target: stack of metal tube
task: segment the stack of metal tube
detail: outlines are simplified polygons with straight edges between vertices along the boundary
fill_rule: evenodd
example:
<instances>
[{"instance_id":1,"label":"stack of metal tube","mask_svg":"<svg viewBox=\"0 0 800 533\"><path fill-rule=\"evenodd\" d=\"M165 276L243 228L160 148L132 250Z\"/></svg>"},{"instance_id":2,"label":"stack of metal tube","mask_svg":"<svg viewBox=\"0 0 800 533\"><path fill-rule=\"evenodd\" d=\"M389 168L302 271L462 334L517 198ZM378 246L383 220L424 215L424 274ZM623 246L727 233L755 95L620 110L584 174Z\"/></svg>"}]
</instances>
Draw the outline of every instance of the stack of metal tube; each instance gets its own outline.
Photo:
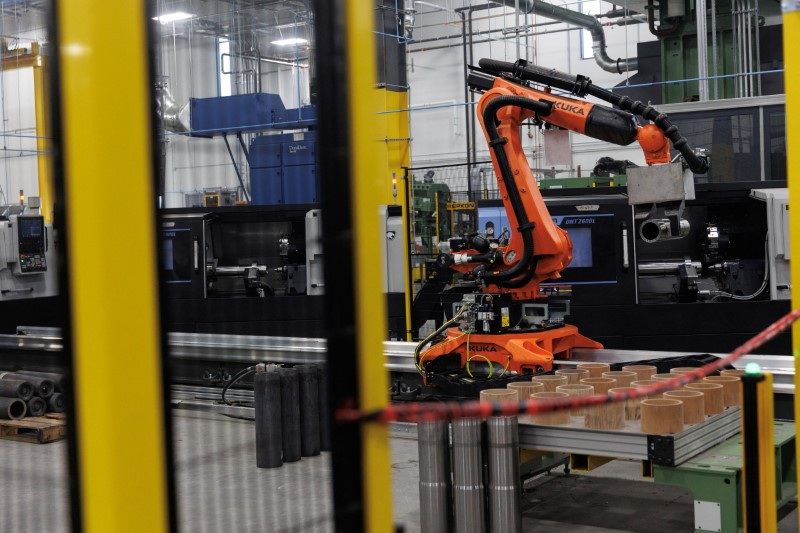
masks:
<instances>
[{"instance_id":1,"label":"stack of metal tube","mask_svg":"<svg viewBox=\"0 0 800 533\"><path fill-rule=\"evenodd\" d=\"M48 412L62 413L66 407L64 395L65 381L63 375L58 373L22 370L12 372L0 372L0 419L18 419L28 416L41 416Z\"/></svg>"},{"instance_id":2,"label":"stack of metal tube","mask_svg":"<svg viewBox=\"0 0 800 533\"><path fill-rule=\"evenodd\" d=\"M298 461L302 458L319 455L321 451L329 451L331 447L329 418L327 377L322 367L313 364L295 366L290 368L272 367L263 372L257 372L254 379L255 401L256 460L258 468L277 468L286 463Z\"/></svg>"},{"instance_id":3,"label":"stack of metal tube","mask_svg":"<svg viewBox=\"0 0 800 533\"><path fill-rule=\"evenodd\" d=\"M491 417L485 423L475 419L463 419L449 423L442 421L419 422L418 426L420 506L421 532L426 533L445 533L452 531L459 533L514 533L521 532L519 453L517 417Z\"/></svg>"}]
</instances>

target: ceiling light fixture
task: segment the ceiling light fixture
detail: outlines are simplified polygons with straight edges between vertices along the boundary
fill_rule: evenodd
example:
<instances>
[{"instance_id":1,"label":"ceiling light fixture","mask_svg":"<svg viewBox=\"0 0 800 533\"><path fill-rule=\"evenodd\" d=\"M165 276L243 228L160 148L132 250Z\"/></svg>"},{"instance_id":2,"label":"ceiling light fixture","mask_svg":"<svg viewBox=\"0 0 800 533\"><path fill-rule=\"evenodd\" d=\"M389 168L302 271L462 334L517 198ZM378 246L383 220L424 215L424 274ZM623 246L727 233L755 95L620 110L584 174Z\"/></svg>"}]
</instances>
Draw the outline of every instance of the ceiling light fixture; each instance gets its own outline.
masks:
<instances>
[{"instance_id":1,"label":"ceiling light fixture","mask_svg":"<svg viewBox=\"0 0 800 533\"><path fill-rule=\"evenodd\" d=\"M288 39L283 39L272 41L271 40L271 44L282 46L293 45L304 44L308 43L308 40L301 38L286 38Z\"/></svg>"},{"instance_id":2,"label":"ceiling light fixture","mask_svg":"<svg viewBox=\"0 0 800 533\"><path fill-rule=\"evenodd\" d=\"M194 15L184 12L179 11L154 17L153 20L157 20L162 24L184 20L188 19L193 17Z\"/></svg>"}]
</instances>

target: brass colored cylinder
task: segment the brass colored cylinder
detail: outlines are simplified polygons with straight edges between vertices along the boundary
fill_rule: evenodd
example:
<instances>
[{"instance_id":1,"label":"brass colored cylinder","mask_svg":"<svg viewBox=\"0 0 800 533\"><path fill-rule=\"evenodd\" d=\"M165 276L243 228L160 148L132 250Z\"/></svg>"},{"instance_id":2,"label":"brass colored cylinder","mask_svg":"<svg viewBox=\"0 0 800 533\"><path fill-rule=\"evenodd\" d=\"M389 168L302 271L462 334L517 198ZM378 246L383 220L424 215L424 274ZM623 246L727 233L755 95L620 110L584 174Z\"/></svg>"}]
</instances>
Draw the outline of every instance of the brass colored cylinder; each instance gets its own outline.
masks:
<instances>
[{"instance_id":1,"label":"brass colored cylinder","mask_svg":"<svg viewBox=\"0 0 800 533\"><path fill-rule=\"evenodd\" d=\"M678 433L683 431L683 403L681 400L669 399L646 399L641 401L640 405L641 421L641 432L654 435L664 435Z\"/></svg>"},{"instance_id":2,"label":"brass colored cylinder","mask_svg":"<svg viewBox=\"0 0 800 533\"><path fill-rule=\"evenodd\" d=\"M631 386L637 388L642 388L659 382L655 380L638 380L631 383ZM663 392L647 396L647 398L660 398L663 396Z\"/></svg>"},{"instance_id":3,"label":"brass colored cylinder","mask_svg":"<svg viewBox=\"0 0 800 533\"><path fill-rule=\"evenodd\" d=\"M610 365L605 363L579 363L576 368L579 369L588 370L590 374L589 378L590 377L602 377L602 373L605 372L610 371Z\"/></svg>"},{"instance_id":4,"label":"brass colored cylinder","mask_svg":"<svg viewBox=\"0 0 800 533\"><path fill-rule=\"evenodd\" d=\"M544 413L531 416L533 424L544 425L562 425L570 423L570 414L569 410L564 410L558 411ZM554 392L536 392L531 395L531 399L536 400L549 400L565 398L569 397L568 393L552 391Z\"/></svg>"},{"instance_id":5,"label":"brass colored cylinder","mask_svg":"<svg viewBox=\"0 0 800 533\"><path fill-rule=\"evenodd\" d=\"M591 377L589 378L585 378L581 380L581 384L587 385L591 385L594 389L595 394L607 394L609 389L616 386L617 384L616 380L611 378L597 377Z\"/></svg>"},{"instance_id":6,"label":"brass colored cylinder","mask_svg":"<svg viewBox=\"0 0 800 533\"><path fill-rule=\"evenodd\" d=\"M637 373L637 380L647 380L651 379L651 376L657 373L657 367L653 365L629 365L621 367L623 371L629 371Z\"/></svg>"},{"instance_id":7,"label":"brass colored cylinder","mask_svg":"<svg viewBox=\"0 0 800 533\"><path fill-rule=\"evenodd\" d=\"M701 391L685 390L670 391L663 394L665 399L676 399L683 402L683 420L684 424L697 424L705 421L704 395Z\"/></svg>"},{"instance_id":8,"label":"brass colored cylinder","mask_svg":"<svg viewBox=\"0 0 800 533\"><path fill-rule=\"evenodd\" d=\"M624 426L626 415L626 402L616 402L588 408L584 418L584 426L593 429L620 429ZM608 392L625 390L625 388L611 388Z\"/></svg>"},{"instance_id":9,"label":"brass colored cylinder","mask_svg":"<svg viewBox=\"0 0 800 533\"><path fill-rule=\"evenodd\" d=\"M507 389L517 391L518 397L516 401L527 401L534 392L544 392L544 384L540 382L530 381L522 381L520 382L512 382L507 385Z\"/></svg>"},{"instance_id":10,"label":"brass colored cylinder","mask_svg":"<svg viewBox=\"0 0 800 533\"><path fill-rule=\"evenodd\" d=\"M567 384L565 385L559 385L556 390L556 392L561 392L566 393L571 396L590 396L594 394L594 387L586 384ZM571 411L572 416L584 416L586 409L584 408L576 408Z\"/></svg>"},{"instance_id":11,"label":"brass colored cylinder","mask_svg":"<svg viewBox=\"0 0 800 533\"><path fill-rule=\"evenodd\" d=\"M729 376L740 377L744 375L745 371L741 369L726 369L720 371L720 375L723 376Z\"/></svg>"},{"instance_id":12,"label":"brass colored cylinder","mask_svg":"<svg viewBox=\"0 0 800 533\"><path fill-rule=\"evenodd\" d=\"M531 381L543 383L544 387L544 392L555 392L558 385L563 385L568 383L568 378L563 375L552 375L547 374L543 375L538 375L533 377Z\"/></svg>"},{"instance_id":13,"label":"brass colored cylinder","mask_svg":"<svg viewBox=\"0 0 800 533\"><path fill-rule=\"evenodd\" d=\"M481 403L493 403L518 402L518 393L512 389L504 389L499 388L495 389L486 389L480 391L480 399Z\"/></svg>"},{"instance_id":14,"label":"brass colored cylinder","mask_svg":"<svg viewBox=\"0 0 800 533\"><path fill-rule=\"evenodd\" d=\"M659 374L655 374L650 378L651 380L660 381L665 381L676 378L678 375L676 374L666 373L663 373Z\"/></svg>"},{"instance_id":15,"label":"brass colored cylinder","mask_svg":"<svg viewBox=\"0 0 800 533\"><path fill-rule=\"evenodd\" d=\"M683 374L692 372L698 369L696 368L698 367L676 367L671 369L670 368L670 373L673 374Z\"/></svg>"},{"instance_id":16,"label":"brass colored cylinder","mask_svg":"<svg viewBox=\"0 0 800 533\"><path fill-rule=\"evenodd\" d=\"M724 398L723 385L716 383L701 381L703 382L691 383L686 386L686 390L698 390L704 394L704 404L705 414L711 416L723 413L725 408L724 403Z\"/></svg>"},{"instance_id":17,"label":"brass colored cylinder","mask_svg":"<svg viewBox=\"0 0 800 533\"><path fill-rule=\"evenodd\" d=\"M568 384L579 384L580 380L581 379L590 377L590 374L588 370L574 368L576 369L560 369L555 371L555 375L561 375L566 376L568 380Z\"/></svg>"},{"instance_id":18,"label":"brass colored cylinder","mask_svg":"<svg viewBox=\"0 0 800 533\"><path fill-rule=\"evenodd\" d=\"M631 383L637 379L637 373L630 371L610 371L602 373L602 377L608 378L615 379L617 383L616 384L617 387L629 387Z\"/></svg>"},{"instance_id":19,"label":"brass colored cylinder","mask_svg":"<svg viewBox=\"0 0 800 533\"><path fill-rule=\"evenodd\" d=\"M733 376L708 376L703 380L704 382L717 383L723 385L723 402L726 407L737 406L741 403L740 397L741 385L740 386L741 381L739 377Z\"/></svg>"}]
</instances>

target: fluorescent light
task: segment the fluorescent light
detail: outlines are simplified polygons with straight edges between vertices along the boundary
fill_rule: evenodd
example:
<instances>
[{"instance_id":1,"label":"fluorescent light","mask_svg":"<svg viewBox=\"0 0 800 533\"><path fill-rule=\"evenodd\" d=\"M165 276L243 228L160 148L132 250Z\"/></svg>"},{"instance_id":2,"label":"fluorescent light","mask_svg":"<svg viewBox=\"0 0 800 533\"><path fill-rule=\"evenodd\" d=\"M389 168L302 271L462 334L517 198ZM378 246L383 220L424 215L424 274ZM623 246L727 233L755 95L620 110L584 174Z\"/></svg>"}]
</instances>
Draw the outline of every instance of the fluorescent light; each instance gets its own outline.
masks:
<instances>
[{"instance_id":1,"label":"fluorescent light","mask_svg":"<svg viewBox=\"0 0 800 533\"><path fill-rule=\"evenodd\" d=\"M194 15L184 12L179 11L155 17L153 20L157 20L162 24L184 20L188 19L193 17Z\"/></svg>"},{"instance_id":2,"label":"fluorescent light","mask_svg":"<svg viewBox=\"0 0 800 533\"><path fill-rule=\"evenodd\" d=\"M271 40L271 44L282 46L290 45L305 44L309 42L305 39L301 38L286 38L288 39L283 39L272 41Z\"/></svg>"}]
</instances>

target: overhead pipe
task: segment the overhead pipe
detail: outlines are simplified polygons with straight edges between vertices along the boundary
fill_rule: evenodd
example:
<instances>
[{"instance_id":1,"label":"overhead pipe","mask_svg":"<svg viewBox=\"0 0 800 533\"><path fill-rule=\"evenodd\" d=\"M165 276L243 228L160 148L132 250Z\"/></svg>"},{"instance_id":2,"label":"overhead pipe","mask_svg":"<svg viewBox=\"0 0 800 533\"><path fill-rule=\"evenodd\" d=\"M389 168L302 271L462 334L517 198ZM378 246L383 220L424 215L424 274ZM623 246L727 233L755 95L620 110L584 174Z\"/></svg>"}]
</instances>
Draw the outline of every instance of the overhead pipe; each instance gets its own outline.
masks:
<instances>
[{"instance_id":1,"label":"overhead pipe","mask_svg":"<svg viewBox=\"0 0 800 533\"><path fill-rule=\"evenodd\" d=\"M612 59L608 56L603 25L596 17L561 7L539 0L500 0L505 5L514 9L517 2L526 13L534 13L548 18L580 27L589 31L593 41L592 49L595 61L602 69L608 72L621 74L625 72L638 70L638 58Z\"/></svg>"}]
</instances>

